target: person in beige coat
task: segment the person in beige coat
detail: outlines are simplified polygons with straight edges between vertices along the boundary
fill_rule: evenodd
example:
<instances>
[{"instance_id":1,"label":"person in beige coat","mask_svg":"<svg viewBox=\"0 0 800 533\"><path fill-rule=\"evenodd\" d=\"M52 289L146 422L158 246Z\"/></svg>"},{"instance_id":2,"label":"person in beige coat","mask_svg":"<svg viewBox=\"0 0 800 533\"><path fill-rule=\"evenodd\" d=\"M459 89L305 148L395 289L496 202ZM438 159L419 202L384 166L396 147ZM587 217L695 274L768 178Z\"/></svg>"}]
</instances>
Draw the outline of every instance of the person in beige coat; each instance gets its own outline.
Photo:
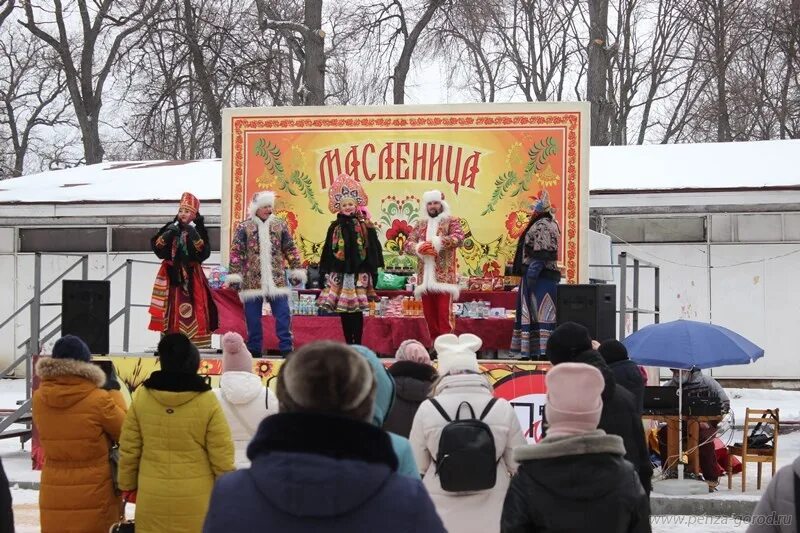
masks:
<instances>
[{"instance_id":1,"label":"person in beige coat","mask_svg":"<svg viewBox=\"0 0 800 533\"><path fill-rule=\"evenodd\" d=\"M483 420L491 429L494 439L497 458L497 476L495 486L491 489L475 492L448 492L442 489L436 470L435 459L437 455L441 433L447 422L430 401L426 401L421 404L414 419L409 437L414 455L425 485L447 530L458 533L499 533L502 508L510 481L518 466L513 457L513 448L526 444L519 421L511 405L505 399L499 398ZM441 377L434 385L432 394L452 419L456 419L456 411L462 402L468 402L476 414L482 412L493 397L493 388L487 379L481 375L476 354L482 344L481 339L471 334L446 334L438 337L434 344L439 357L438 369Z\"/></svg>"}]
</instances>

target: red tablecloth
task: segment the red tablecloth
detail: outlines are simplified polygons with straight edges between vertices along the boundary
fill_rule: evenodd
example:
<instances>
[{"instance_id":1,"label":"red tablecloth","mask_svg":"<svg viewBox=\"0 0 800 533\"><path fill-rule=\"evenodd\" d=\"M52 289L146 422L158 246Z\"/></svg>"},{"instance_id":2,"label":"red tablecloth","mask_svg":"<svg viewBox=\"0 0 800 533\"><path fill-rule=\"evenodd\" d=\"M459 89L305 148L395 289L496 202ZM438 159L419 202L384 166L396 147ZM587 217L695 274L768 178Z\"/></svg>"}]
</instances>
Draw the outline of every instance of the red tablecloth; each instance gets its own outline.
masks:
<instances>
[{"instance_id":1,"label":"red tablecloth","mask_svg":"<svg viewBox=\"0 0 800 533\"><path fill-rule=\"evenodd\" d=\"M405 339L417 339L427 347L433 346L424 318L366 317L362 342L378 353L392 355ZM456 334L471 332L483 339L483 349L489 350L508 349L513 328L513 319L478 319L456 318ZM317 340L327 339L344 342L339 316L315 316L297 315L292 318L292 329L296 347ZM246 328L242 305L235 291L226 289L212 291L219 315L219 327L217 333L236 331L246 338ZM273 316L263 316L264 348L268 350L276 350L278 346Z\"/></svg>"}]
</instances>

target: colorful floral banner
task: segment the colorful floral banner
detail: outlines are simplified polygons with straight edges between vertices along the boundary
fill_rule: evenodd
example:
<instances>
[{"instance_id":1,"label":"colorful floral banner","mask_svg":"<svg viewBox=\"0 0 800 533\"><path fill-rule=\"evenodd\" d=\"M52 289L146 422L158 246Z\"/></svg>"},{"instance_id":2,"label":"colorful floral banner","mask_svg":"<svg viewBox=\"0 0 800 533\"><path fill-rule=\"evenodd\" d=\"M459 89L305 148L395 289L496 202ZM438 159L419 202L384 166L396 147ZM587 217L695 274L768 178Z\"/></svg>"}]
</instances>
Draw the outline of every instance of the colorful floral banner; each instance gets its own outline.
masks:
<instances>
[{"instance_id":1,"label":"colorful floral banner","mask_svg":"<svg viewBox=\"0 0 800 533\"><path fill-rule=\"evenodd\" d=\"M259 190L274 190L277 194L276 214L286 220L306 263L317 262L327 228L335 216L328 210L328 190L339 173L348 173L362 184L369 198L369 207L382 241L387 268L414 268L417 259L404 253L402 246L419 217L419 202L424 190L440 189L455 215L460 218L466 238L458 256L460 272L468 276L499 275L512 260L518 239L526 226L533 199L544 189L548 190L563 235L558 257L568 283L585 282L588 275L587 231L588 225L588 104L525 103L517 104L369 107L289 107L225 110L223 124L223 183L222 252L226 261L232 230L246 215L250 197Z\"/></svg>"}]
</instances>

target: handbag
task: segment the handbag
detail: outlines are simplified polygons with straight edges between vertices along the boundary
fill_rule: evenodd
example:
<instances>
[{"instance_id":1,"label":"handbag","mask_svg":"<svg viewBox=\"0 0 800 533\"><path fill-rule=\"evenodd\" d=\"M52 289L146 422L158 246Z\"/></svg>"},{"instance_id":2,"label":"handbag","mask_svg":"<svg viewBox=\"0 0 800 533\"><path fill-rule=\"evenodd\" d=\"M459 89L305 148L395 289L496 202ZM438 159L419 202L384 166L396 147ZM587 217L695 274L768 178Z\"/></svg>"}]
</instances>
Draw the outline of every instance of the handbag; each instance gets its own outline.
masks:
<instances>
[{"instance_id":1,"label":"handbag","mask_svg":"<svg viewBox=\"0 0 800 533\"><path fill-rule=\"evenodd\" d=\"M113 524L109 529L109 533L135 533L135 523L133 519L125 519L125 503L124 501L122 511L122 515L120 521Z\"/></svg>"}]
</instances>

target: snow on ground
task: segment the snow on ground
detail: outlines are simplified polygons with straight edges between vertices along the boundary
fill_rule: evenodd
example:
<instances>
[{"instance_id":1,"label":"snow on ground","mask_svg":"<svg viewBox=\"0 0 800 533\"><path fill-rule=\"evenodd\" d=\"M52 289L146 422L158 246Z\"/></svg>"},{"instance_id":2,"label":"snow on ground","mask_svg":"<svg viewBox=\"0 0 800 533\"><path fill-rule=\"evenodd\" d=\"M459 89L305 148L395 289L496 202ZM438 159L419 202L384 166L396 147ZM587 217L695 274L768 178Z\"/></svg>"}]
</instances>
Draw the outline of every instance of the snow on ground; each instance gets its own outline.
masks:
<instances>
[{"instance_id":1,"label":"snow on ground","mask_svg":"<svg viewBox=\"0 0 800 533\"><path fill-rule=\"evenodd\" d=\"M725 390L731 401L731 407L735 415L735 421L737 425L743 425L745 418L746 408L757 409L780 409L780 420L788 422L800 422L800 391L796 391L765 389L737 389L731 388Z\"/></svg>"}]
</instances>

